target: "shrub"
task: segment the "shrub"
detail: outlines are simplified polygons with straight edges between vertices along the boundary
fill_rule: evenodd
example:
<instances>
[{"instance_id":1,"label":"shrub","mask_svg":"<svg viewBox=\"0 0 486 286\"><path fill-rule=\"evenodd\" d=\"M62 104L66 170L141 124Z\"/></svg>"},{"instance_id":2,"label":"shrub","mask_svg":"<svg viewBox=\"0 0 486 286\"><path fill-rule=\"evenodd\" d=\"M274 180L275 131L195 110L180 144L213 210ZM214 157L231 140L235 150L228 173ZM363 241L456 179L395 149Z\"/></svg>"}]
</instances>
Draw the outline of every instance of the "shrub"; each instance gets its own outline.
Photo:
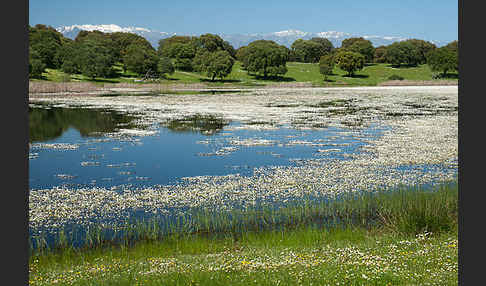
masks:
<instances>
[{"instance_id":1,"label":"shrub","mask_svg":"<svg viewBox=\"0 0 486 286\"><path fill-rule=\"evenodd\" d=\"M401 76L394 74L390 76L389 75L388 80L403 80L405 79Z\"/></svg>"}]
</instances>

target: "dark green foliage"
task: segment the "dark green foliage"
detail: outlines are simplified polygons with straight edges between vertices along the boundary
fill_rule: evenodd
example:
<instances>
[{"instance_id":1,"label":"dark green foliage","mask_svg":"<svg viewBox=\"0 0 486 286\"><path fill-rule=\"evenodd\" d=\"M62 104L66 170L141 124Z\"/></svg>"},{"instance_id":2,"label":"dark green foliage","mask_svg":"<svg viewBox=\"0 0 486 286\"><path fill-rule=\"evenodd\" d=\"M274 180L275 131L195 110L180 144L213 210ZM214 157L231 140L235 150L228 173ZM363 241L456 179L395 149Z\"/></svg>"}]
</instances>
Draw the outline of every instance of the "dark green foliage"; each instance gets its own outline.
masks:
<instances>
[{"instance_id":1,"label":"dark green foliage","mask_svg":"<svg viewBox=\"0 0 486 286\"><path fill-rule=\"evenodd\" d=\"M279 45L273 41L263 40L258 40L252 42L247 46L243 60L244 65L248 72L255 73L264 77L265 78L269 75L277 76L285 74L287 72L286 63L288 59L288 50L286 47Z\"/></svg>"},{"instance_id":2,"label":"dark green foliage","mask_svg":"<svg viewBox=\"0 0 486 286\"><path fill-rule=\"evenodd\" d=\"M158 64L158 72L161 76L162 77L166 77L167 74L173 74L175 70L175 69L169 57L160 57Z\"/></svg>"},{"instance_id":3,"label":"dark green foliage","mask_svg":"<svg viewBox=\"0 0 486 286\"><path fill-rule=\"evenodd\" d=\"M340 51L335 57L335 61L339 68L347 72L349 76L353 76L356 70L357 71L363 69L365 60L364 56L359 53L347 51Z\"/></svg>"},{"instance_id":4,"label":"dark green foliage","mask_svg":"<svg viewBox=\"0 0 486 286\"><path fill-rule=\"evenodd\" d=\"M457 53L459 52L458 47L458 41L456 40L454 41L453 41L447 44L445 47Z\"/></svg>"},{"instance_id":5,"label":"dark green foliage","mask_svg":"<svg viewBox=\"0 0 486 286\"><path fill-rule=\"evenodd\" d=\"M452 51L456 54L456 58L457 60L455 69L458 70L459 70L459 53L458 42L457 40L449 43L445 46L446 48Z\"/></svg>"},{"instance_id":6,"label":"dark green foliage","mask_svg":"<svg viewBox=\"0 0 486 286\"><path fill-rule=\"evenodd\" d=\"M321 50L322 48L320 44L315 41L298 39L291 45L291 57L293 61L312 63L318 62L321 56Z\"/></svg>"},{"instance_id":7,"label":"dark green foliage","mask_svg":"<svg viewBox=\"0 0 486 286\"><path fill-rule=\"evenodd\" d=\"M418 64L425 64L427 60L426 57L429 52L437 48L433 43L427 41L416 39L410 39L405 41L408 42L415 46L417 50L418 54Z\"/></svg>"},{"instance_id":8,"label":"dark green foliage","mask_svg":"<svg viewBox=\"0 0 486 286\"><path fill-rule=\"evenodd\" d=\"M385 57L387 62L395 66L407 65L408 66L417 66L420 62L420 54L417 46L408 41L399 41L387 46L385 53Z\"/></svg>"},{"instance_id":9,"label":"dark green foliage","mask_svg":"<svg viewBox=\"0 0 486 286\"><path fill-rule=\"evenodd\" d=\"M146 48L137 44L138 43L134 43L127 47L126 52L123 58L123 61L127 68L127 69L132 71L140 75L144 75L148 72L156 72L158 68L159 59L155 51L156 50Z\"/></svg>"},{"instance_id":10,"label":"dark green foliage","mask_svg":"<svg viewBox=\"0 0 486 286\"><path fill-rule=\"evenodd\" d=\"M173 57L169 57L174 60L174 65L177 70L188 71L192 71L193 69L192 65L192 61L196 53L195 49L192 44L188 43L183 44L181 43L176 43L171 46L171 53L169 54Z\"/></svg>"},{"instance_id":11,"label":"dark green foliage","mask_svg":"<svg viewBox=\"0 0 486 286\"><path fill-rule=\"evenodd\" d=\"M94 42L104 47L105 49L115 61L117 58L117 53L116 48L112 39L109 33L104 33L100 31L95 30L93 31L80 31L76 37L74 41L80 43L82 43L86 41Z\"/></svg>"},{"instance_id":12,"label":"dark green foliage","mask_svg":"<svg viewBox=\"0 0 486 286\"><path fill-rule=\"evenodd\" d=\"M85 40L80 42L77 50L78 56L76 60L82 74L93 79L96 77L109 77L113 75L113 71L112 66L114 63L114 58L111 52L107 47L100 43L93 41L89 40Z\"/></svg>"},{"instance_id":13,"label":"dark green foliage","mask_svg":"<svg viewBox=\"0 0 486 286\"><path fill-rule=\"evenodd\" d=\"M159 45L157 52L160 57L167 57L171 59L176 70L189 71L193 71L192 61L196 54L197 38L193 37L185 36L173 36L168 38L160 40Z\"/></svg>"},{"instance_id":14,"label":"dark green foliage","mask_svg":"<svg viewBox=\"0 0 486 286\"><path fill-rule=\"evenodd\" d=\"M389 75L388 80L401 80L405 79L401 76L394 74L390 76Z\"/></svg>"},{"instance_id":15,"label":"dark green foliage","mask_svg":"<svg viewBox=\"0 0 486 286\"><path fill-rule=\"evenodd\" d=\"M32 78L41 78L42 76L42 72L45 70L46 66L40 58L40 57L37 51L35 50L30 49L29 52L29 77Z\"/></svg>"},{"instance_id":16,"label":"dark green foliage","mask_svg":"<svg viewBox=\"0 0 486 286\"><path fill-rule=\"evenodd\" d=\"M334 60L332 56L330 55L325 55L320 58L319 65L320 72L323 76L324 74L324 80L327 81L327 76L332 74L334 67Z\"/></svg>"},{"instance_id":17,"label":"dark green foliage","mask_svg":"<svg viewBox=\"0 0 486 286\"><path fill-rule=\"evenodd\" d=\"M222 50L213 52L203 51L199 52L194 60L195 64L195 69L197 66L197 71L206 73L207 76L211 78L212 82L217 77L222 79L231 73L232 68L234 61L229 52Z\"/></svg>"},{"instance_id":18,"label":"dark green foliage","mask_svg":"<svg viewBox=\"0 0 486 286\"><path fill-rule=\"evenodd\" d=\"M351 37L353 38L348 38L343 40L341 43L341 47L342 49L346 49L350 47L353 44L358 41L363 40L365 39L361 37L360 38L356 37Z\"/></svg>"},{"instance_id":19,"label":"dark green foliage","mask_svg":"<svg viewBox=\"0 0 486 286\"><path fill-rule=\"evenodd\" d=\"M62 71L69 74L73 74L80 73L81 69L80 68L80 64L81 64L79 56L79 51L81 44L78 42L71 42L66 44L60 49L56 55L56 59L59 64Z\"/></svg>"},{"instance_id":20,"label":"dark green foliage","mask_svg":"<svg viewBox=\"0 0 486 286\"><path fill-rule=\"evenodd\" d=\"M223 50L227 51L234 60L236 57L236 51L232 45L227 41L223 41Z\"/></svg>"},{"instance_id":21,"label":"dark green foliage","mask_svg":"<svg viewBox=\"0 0 486 286\"><path fill-rule=\"evenodd\" d=\"M354 52L359 53L364 56L365 60L365 62L372 62L373 60L374 54L374 50L375 50L371 42L371 41L365 39L361 37L359 38L350 38L343 40L342 45L341 47L346 50Z\"/></svg>"},{"instance_id":22,"label":"dark green foliage","mask_svg":"<svg viewBox=\"0 0 486 286\"><path fill-rule=\"evenodd\" d=\"M173 50L175 44L189 44L193 41L192 37L186 36L173 36L168 38L162 39L159 42L158 51L157 49L158 55L162 57L163 56L171 58L175 58L175 53Z\"/></svg>"},{"instance_id":23,"label":"dark green foliage","mask_svg":"<svg viewBox=\"0 0 486 286\"><path fill-rule=\"evenodd\" d=\"M247 54L247 46L242 46L236 50L236 54L235 55L236 59L242 63L242 69L246 70L246 68L244 64L244 60Z\"/></svg>"},{"instance_id":24,"label":"dark green foliage","mask_svg":"<svg viewBox=\"0 0 486 286\"><path fill-rule=\"evenodd\" d=\"M209 55L209 61L206 67L206 73L213 81L216 76L222 79L227 76L231 73L231 69L233 68L234 60L229 52L225 51L217 51Z\"/></svg>"},{"instance_id":25,"label":"dark green foliage","mask_svg":"<svg viewBox=\"0 0 486 286\"><path fill-rule=\"evenodd\" d=\"M429 52L427 56L427 63L430 67L432 71L438 71L442 72L443 76L446 76L448 70L456 70L458 66L458 54L451 49L447 47L442 47Z\"/></svg>"},{"instance_id":26,"label":"dark green foliage","mask_svg":"<svg viewBox=\"0 0 486 286\"><path fill-rule=\"evenodd\" d=\"M151 44L146 39L139 35L133 33L119 32L109 33L109 37L111 38L114 49L115 61L122 62L124 57L127 53L127 49L130 45L135 44L146 49L155 51Z\"/></svg>"},{"instance_id":27,"label":"dark green foliage","mask_svg":"<svg viewBox=\"0 0 486 286\"><path fill-rule=\"evenodd\" d=\"M311 38L310 40L319 44L320 46L320 53L321 57L325 55L331 54L331 53L334 49L334 47L331 41L330 42L327 38L317 37L313 37L315 38Z\"/></svg>"},{"instance_id":28,"label":"dark green foliage","mask_svg":"<svg viewBox=\"0 0 486 286\"><path fill-rule=\"evenodd\" d=\"M382 63L386 62L385 53L386 51L386 47L384 46L380 46L376 48L375 49L373 62L376 63Z\"/></svg>"},{"instance_id":29,"label":"dark green foliage","mask_svg":"<svg viewBox=\"0 0 486 286\"><path fill-rule=\"evenodd\" d=\"M36 59L41 61L45 66L47 68L55 68L59 66L55 59L56 54L61 47L63 43L69 41L64 38L62 34L58 32L52 27L47 27L44 25L39 24L34 27L29 27L29 49L35 51L36 55Z\"/></svg>"}]
</instances>

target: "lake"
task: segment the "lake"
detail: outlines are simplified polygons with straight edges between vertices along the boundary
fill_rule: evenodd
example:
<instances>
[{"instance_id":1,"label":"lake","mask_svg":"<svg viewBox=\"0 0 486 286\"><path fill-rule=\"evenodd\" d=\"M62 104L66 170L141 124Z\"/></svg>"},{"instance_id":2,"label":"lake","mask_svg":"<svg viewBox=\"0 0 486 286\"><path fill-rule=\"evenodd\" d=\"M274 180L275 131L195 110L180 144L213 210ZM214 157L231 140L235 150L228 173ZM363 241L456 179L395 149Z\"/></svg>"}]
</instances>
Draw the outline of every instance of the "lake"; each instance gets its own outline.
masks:
<instances>
[{"instance_id":1,"label":"lake","mask_svg":"<svg viewBox=\"0 0 486 286\"><path fill-rule=\"evenodd\" d=\"M47 97L39 96L29 99L29 225L32 236L55 232L70 224L82 227L99 224L111 227L135 217L166 217L190 214L190 210L210 211L216 214L238 209L283 206L309 200L316 201L330 199L349 192L373 192L405 186L428 186L457 180L457 120L458 100L457 87L376 87L364 88L257 89L237 94L151 94L104 96L71 95Z\"/></svg>"},{"instance_id":2,"label":"lake","mask_svg":"<svg viewBox=\"0 0 486 286\"><path fill-rule=\"evenodd\" d=\"M300 160L314 158L323 158L347 160L350 155L361 153L366 140L376 139L387 128L373 126L359 130L353 130L333 127L311 130L298 130L285 125L268 130L250 130L243 128L239 122L231 122L212 116L192 116L178 120L173 120L164 126L159 124L155 126L141 136L131 134L120 137L109 136L121 128L135 127L134 118L112 110L54 107L47 105L29 108L30 123L29 184L31 189L51 188L60 185L70 187L98 186L107 188L124 186L139 187L156 184L164 185L178 183L180 178L198 176L216 176L231 174L252 175L254 168L273 166L284 166L297 165Z\"/></svg>"}]
</instances>

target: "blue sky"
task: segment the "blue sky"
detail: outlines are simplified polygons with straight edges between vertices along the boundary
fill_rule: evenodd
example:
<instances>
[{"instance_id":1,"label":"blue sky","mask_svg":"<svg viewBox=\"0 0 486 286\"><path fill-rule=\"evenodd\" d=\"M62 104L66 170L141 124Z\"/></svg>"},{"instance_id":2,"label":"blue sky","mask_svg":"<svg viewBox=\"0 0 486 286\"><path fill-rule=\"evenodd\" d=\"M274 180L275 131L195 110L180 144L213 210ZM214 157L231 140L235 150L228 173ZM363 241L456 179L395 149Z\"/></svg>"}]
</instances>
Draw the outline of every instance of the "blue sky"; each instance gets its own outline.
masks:
<instances>
[{"instance_id":1,"label":"blue sky","mask_svg":"<svg viewBox=\"0 0 486 286\"><path fill-rule=\"evenodd\" d=\"M78 24L116 24L123 27L131 26L142 27L160 31L184 34L215 33L266 33L294 29L308 32L335 31L366 35L397 36L450 42L458 39L458 2L449 0L372 0L292 1L257 0L235 1L228 0L184 1L163 1L147 0L143 1L99 0L70 1L62 0L29 0L29 25L46 24L54 27Z\"/></svg>"}]
</instances>

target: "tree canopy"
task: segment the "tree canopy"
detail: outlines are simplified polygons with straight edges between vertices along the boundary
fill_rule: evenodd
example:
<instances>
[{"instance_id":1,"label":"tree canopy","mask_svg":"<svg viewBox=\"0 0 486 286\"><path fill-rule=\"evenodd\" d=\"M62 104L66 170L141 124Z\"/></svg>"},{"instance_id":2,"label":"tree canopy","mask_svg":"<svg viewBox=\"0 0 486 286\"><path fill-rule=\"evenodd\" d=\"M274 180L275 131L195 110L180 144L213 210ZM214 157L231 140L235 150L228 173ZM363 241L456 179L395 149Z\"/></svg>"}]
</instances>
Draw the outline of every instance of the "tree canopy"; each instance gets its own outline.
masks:
<instances>
[{"instance_id":1,"label":"tree canopy","mask_svg":"<svg viewBox=\"0 0 486 286\"><path fill-rule=\"evenodd\" d=\"M109 37L111 38L113 47L114 47L116 61L123 62L123 59L126 54L127 49L130 45L134 44L144 49L155 51L151 44L143 37L134 33L120 32L109 33Z\"/></svg>"},{"instance_id":2,"label":"tree canopy","mask_svg":"<svg viewBox=\"0 0 486 286\"><path fill-rule=\"evenodd\" d=\"M160 57L157 68L159 69L157 70L160 75L160 76L165 78L167 74L173 74L175 70L175 69L169 57Z\"/></svg>"},{"instance_id":3,"label":"tree canopy","mask_svg":"<svg viewBox=\"0 0 486 286\"><path fill-rule=\"evenodd\" d=\"M200 50L196 56L193 64L196 71L204 73L213 81L217 77L222 79L231 73L234 62L234 60L230 53L224 50L217 50L213 52L210 52L206 50Z\"/></svg>"},{"instance_id":4,"label":"tree canopy","mask_svg":"<svg viewBox=\"0 0 486 286\"><path fill-rule=\"evenodd\" d=\"M144 75L148 72L157 73L158 67L159 58L156 53L154 49L145 48L136 43L131 43L127 48L124 56L123 61L127 68L127 69L132 71L140 75Z\"/></svg>"},{"instance_id":5,"label":"tree canopy","mask_svg":"<svg viewBox=\"0 0 486 286\"><path fill-rule=\"evenodd\" d=\"M342 49L354 52L359 53L364 56L365 60L365 62L371 62L373 61L375 49L372 44L371 41L367 40L362 37L354 37L352 38L344 39L342 42L341 47Z\"/></svg>"},{"instance_id":6,"label":"tree canopy","mask_svg":"<svg viewBox=\"0 0 486 286\"><path fill-rule=\"evenodd\" d=\"M33 50L35 55L35 59L41 61L46 68L57 68L58 64L55 59L56 54L61 48L63 44L68 42L71 40L66 39L61 33L57 32L54 28L45 26L46 25L38 24L36 26L32 27L29 26L29 50Z\"/></svg>"},{"instance_id":7,"label":"tree canopy","mask_svg":"<svg viewBox=\"0 0 486 286\"><path fill-rule=\"evenodd\" d=\"M269 75L276 76L285 74L287 72L286 63L288 59L288 50L286 47L279 45L273 41L267 40L257 40L250 43L245 50L245 55L243 59L244 65L248 72L251 72L262 76L265 78Z\"/></svg>"},{"instance_id":8,"label":"tree canopy","mask_svg":"<svg viewBox=\"0 0 486 286\"><path fill-rule=\"evenodd\" d=\"M408 41L401 41L399 42L395 42L387 46L385 53L385 57L387 62L395 66L407 65L410 66L415 66L420 63L420 56L418 48L415 45Z\"/></svg>"},{"instance_id":9,"label":"tree canopy","mask_svg":"<svg viewBox=\"0 0 486 286\"><path fill-rule=\"evenodd\" d=\"M375 48L374 57L373 62L378 63L385 63L386 61L385 55L386 51L386 46L382 45Z\"/></svg>"},{"instance_id":10,"label":"tree canopy","mask_svg":"<svg viewBox=\"0 0 486 286\"><path fill-rule=\"evenodd\" d=\"M343 70L347 72L349 76L353 76L356 71L361 70L364 66L365 60L364 56L359 53L348 51L342 51L335 55L335 61L338 67Z\"/></svg>"},{"instance_id":11,"label":"tree canopy","mask_svg":"<svg viewBox=\"0 0 486 286\"><path fill-rule=\"evenodd\" d=\"M174 66L177 70L189 71L196 70L195 65L199 65L199 63L193 63L197 54L202 54L207 51L211 53L219 51L226 51L234 59L236 55L236 51L228 42L223 40L220 36L207 33L198 37L178 36L173 36L159 41L159 45L158 52L159 56L167 57L173 60ZM200 57L197 61L201 59Z\"/></svg>"},{"instance_id":12,"label":"tree canopy","mask_svg":"<svg viewBox=\"0 0 486 286\"><path fill-rule=\"evenodd\" d=\"M442 72L442 75L445 76L449 70L456 70L458 66L458 54L451 49L446 46L430 51L427 56L427 63L430 67L432 71L437 71Z\"/></svg>"},{"instance_id":13,"label":"tree canopy","mask_svg":"<svg viewBox=\"0 0 486 286\"><path fill-rule=\"evenodd\" d=\"M98 77L110 77L113 73L112 67L114 63L114 59L113 55L109 49L101 43L91 40L87 40L79 44L77 51L78 55L77 59L80 70L83 75L93 78Z\"/></svg>"},{"instance_id":14,"label":"tree canopy","mask_svg":"<svg viewBox=\"0 0 486 286\"><path fill-rule=\"evenodd\" d=\"M291 46L290 53L290 60L294 61L312 63L317 63L323 55L330 54L333 49L332 43L328 40L324 38L313 38L310 40L297 39Z\"/></svg>"},{"instance_id":15,"label":"tree canopy","mask_svg":"<svg viewBox=\"0 0 486 286\"><path fill-rule=\"evenodd\" d=\"M418 64L425 64L427 61L427 54L431 51L437 48L433 43L426 41L418 39L410 39L405 41L410 43L416 47L417 51Z\"/></svg>"},{"instance_id":16,"label":"tree canopy","mask_svg":"<svg viewBox=\"0 0 486 286\"><path fill-rule=\"evenodd\" d=\"M331 54L331 53L334 49L334 47L331 41L326 38L318 37L314 37L310 39L310 40L319 44L320 46L320 53L321 57L325 55Z\"/></svg>"},{"instance_id":17,"label":"tree canopy","mask_svg":"<svg viewBox=\"0 0 486 286\"><path fill-rule=\"evenodd\" d=\"M321 74L324 75L324 80L327 81L327 76L332 74L333 73L334 65L335 64L334 61L333 57L330 55L325 55L321 57L319 63L319 69Z\"/></svg>"}]
</instances>

